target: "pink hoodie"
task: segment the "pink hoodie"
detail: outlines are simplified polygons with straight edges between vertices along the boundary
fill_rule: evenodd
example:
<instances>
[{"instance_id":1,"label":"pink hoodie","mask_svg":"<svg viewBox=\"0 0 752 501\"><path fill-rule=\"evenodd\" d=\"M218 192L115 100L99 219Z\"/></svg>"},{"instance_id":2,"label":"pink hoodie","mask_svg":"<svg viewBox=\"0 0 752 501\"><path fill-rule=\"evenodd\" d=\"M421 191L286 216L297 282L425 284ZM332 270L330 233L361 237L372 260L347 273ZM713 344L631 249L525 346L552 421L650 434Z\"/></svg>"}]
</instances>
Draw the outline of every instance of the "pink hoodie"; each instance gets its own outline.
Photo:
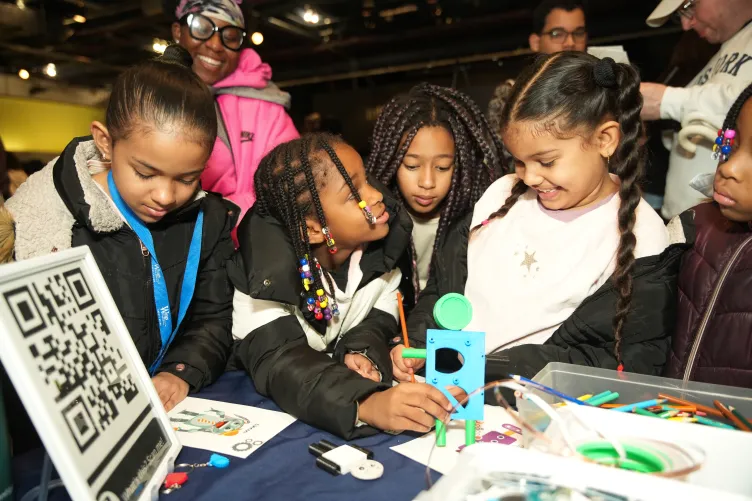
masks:
<instances>
[{"instance_id":1,"label":"pink hoodie","mask_svg":"<svg viewBox=\"0 0 752 501\"><path fill-rule=\"evenodd\" d=\"M202 177L202 189L219 193L239 206L241 210L239 221L255 201L254 175L262 158L278 144L300 137L297 131L281 102L289 101L289 96L271 84L272 69L269 65L262 62L260 57L253 49L243 49L237 69L226 78L214 84L213 91L219 94L217 98L232 149L232 153L218 136ZM244 92L248 94L257 94L258 98L242 97Z\"/></svg>"}]
</instances>

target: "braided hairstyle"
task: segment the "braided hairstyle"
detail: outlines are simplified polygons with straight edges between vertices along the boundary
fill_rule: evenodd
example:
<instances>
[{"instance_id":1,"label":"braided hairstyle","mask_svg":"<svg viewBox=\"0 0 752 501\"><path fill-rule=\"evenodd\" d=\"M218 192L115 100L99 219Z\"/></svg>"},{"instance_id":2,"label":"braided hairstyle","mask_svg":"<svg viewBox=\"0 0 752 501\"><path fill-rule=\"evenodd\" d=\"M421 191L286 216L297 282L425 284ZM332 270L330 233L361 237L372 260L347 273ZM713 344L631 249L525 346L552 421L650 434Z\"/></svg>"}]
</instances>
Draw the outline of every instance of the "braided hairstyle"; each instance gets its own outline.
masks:
<instances>
[{"instance_id":1,"label":"braided hairstyle","mask_svg":"<svg viewBox=\"0 0 752 501\"><path fill-rule=\"evenodd\" d=\"M449 227L469 212L491 183L499 177L503 169L504 149L498 136L492 131L486 118L476 104L466 95L454 89L423 83L412 88L407 94L398 96L387 103L376 122L372 138L372 151L367 161L366 170L396 194L400 193L397 183L397 173L412 142L420 129L424 127L442 127L452 135L455 145L455 168L452 176L450 190L444 200L433 250L434 255ZM416 299L419 292L417 266L413 265L413 285L416 290ZM414 245L411 238L412 255L416 258Z\"/></svg>"},{"instance_id":2,"label":"braided hairstyle","mask_svg":"<svg viewBox=\"0 0 752 501\"><path fill-rule=\"evenodd\" d=\"M738 119L742 109L750 97L752 97L752 84L751 84L745 88L731 107L726 117L722 128L723 130L736 129Z\"/></svg>"},{"instance_id":3,"label":"braided hairstyle","mask_svg":"<svg viewBox=\"0 0 752 501\"><path fill-rule=\"evenodd\" d=\"M586 137L602 123L610 118L619 122L622 137L608 168L620 178L618 222L620 237L616 257L616 267L612 277L618 296L613 324L615 341L614 354L621 369L623 367L621 355L622 330L631 304L633 288L632 271L634 267L636 238L633 232L636 219L636 211L641 199L641 181L644 168L640 140L644 133L644 125L640 118L643 101L640 91L640 79L635 69L626 64L618 64L609 58L602 60L585 53L573 52L563 52L547 56L540 56L518 79L509 100L500 117L501 131L505 131L513 121L527 121L538 124L548 132L563 137L578 135ZM494 219L504 217L528 187L519 179L513 187L511 195L500 208L471 231L475 232Z\"/></svg>"},{"instance_id":4,"label":"braided hairstyle","mask_svg":"<svg viewBox=\"0 0 752 501\"><path fill-rule=\"evenodd\" d=\"M298 263L305 259L313 264L314 260L306 224L306 217L316 217L323 228L328 227L318 192L327 182L331 167L334 166L346 182L357 201L361 201L360 196L344 166L336 154L334 147L345 142L340 137L325 133L305 134L300 138L278 145L262 159L254 177L257 200L255 206L260 215L273 217L283 224L291 240ZM305 300L314 296L315 291L322 290L335 301L335 288L330 276L327 272L321 273L313 267L310 290L301 291L301 296ZM312 313L305 308L300 308L310 322ZM328 289L323 286L322 275L326 281Z\"/></svg>"}]
</instances>

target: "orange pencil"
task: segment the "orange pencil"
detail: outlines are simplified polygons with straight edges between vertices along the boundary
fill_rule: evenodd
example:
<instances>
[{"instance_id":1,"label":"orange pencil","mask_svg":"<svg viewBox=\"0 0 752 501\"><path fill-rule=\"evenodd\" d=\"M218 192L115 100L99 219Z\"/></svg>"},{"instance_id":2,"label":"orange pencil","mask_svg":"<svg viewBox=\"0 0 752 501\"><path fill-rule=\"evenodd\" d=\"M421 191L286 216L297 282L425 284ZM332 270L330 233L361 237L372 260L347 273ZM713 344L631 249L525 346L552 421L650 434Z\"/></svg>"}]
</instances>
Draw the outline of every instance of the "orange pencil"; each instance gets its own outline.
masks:
<instances>
[{"instance_id":1,"label":"orange pencil","mask_svg":"<svg viewBox=\"0 0 752 501\"><path fill-rule=\"evenodd\" d=\"M725 417L729 420L739 429L746 432L752 432L752 430L728 409L727 407L717 400L714 400L713 403L721 412Z\"/></svg>"},{"instance_id":2,"label":"orange pencil","mask_svg":"<svg viewBox=\"0 0 752 501\"><path fill-rule=\"evenodd\" d=\"M714 408L707 406L699 404L686 400L662 393L659 393L659 398L665 399L672 404L675 404L687 406L693 406L697 409L710 415L721 417L725 417L722 413Z\"/></svg>"},{"instance_id":3,"label":"orange pencil","mask_svg":"<svg viewBox=\"0 0 752 501\"><path fill-rule=\"evenodd\" d=\"M398 290L397 295L401 327L405 347L410 348L408 336L404 311L402 294ZM414 383L416 382L414 374L411 374L411 382Z\"/></svg>"}]
</instances>

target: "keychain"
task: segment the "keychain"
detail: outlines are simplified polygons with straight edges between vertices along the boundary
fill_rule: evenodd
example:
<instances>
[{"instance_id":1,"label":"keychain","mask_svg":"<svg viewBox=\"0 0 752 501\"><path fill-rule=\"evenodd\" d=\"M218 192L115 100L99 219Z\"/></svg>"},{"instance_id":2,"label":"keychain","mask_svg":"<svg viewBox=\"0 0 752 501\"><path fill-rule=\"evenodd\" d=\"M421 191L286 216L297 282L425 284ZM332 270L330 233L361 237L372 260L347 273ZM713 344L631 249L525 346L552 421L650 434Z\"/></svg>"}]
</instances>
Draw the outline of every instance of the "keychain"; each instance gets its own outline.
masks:
<instances>
[{"instance_id":1,"label":"keychain","mask_svg":"<svg viewBox=\"0 0 752 501\"><path fill-rule=\"evenodd\" d=\"M162 494L169 494L174 491L181 488L188 480L188 475L193 472L196 468L208 467L212 467L220 469L227 468L230 462L228 458L218 454L212 454L208 462L195 464L187 463L177 464L174 469L187 469L187 471L176 471L167 475L164 482L163 487Z\"/></svg>"}]
</instances>

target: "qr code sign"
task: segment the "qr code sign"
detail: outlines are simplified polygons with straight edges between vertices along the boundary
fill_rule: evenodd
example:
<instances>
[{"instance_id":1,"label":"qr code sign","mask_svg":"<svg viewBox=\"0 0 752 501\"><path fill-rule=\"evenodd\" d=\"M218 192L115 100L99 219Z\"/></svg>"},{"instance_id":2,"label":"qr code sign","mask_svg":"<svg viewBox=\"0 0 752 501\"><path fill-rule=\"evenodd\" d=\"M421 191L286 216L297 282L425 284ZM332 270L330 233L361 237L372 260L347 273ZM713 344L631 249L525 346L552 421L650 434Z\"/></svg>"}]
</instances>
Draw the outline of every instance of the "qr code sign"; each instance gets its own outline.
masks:
<instances>
[{"instance_id":1,"label":"qr code sign","mask_svg":"<svg viewBox=\"0 0 752 501\"><path fill-rule=\"evenodd\" d=\"M45 384L55 394L54 399L81 453L85 451L107 428L120 413L121 406L127 406L139 392L131 375L121 350L113 345L114 335L106 321L81 269L76 267L63 272L53 272L36 276L33 280L3 293L4 299L13 315L13 319L24 337L29 351Z\"/></svg>"}]
</instances>

